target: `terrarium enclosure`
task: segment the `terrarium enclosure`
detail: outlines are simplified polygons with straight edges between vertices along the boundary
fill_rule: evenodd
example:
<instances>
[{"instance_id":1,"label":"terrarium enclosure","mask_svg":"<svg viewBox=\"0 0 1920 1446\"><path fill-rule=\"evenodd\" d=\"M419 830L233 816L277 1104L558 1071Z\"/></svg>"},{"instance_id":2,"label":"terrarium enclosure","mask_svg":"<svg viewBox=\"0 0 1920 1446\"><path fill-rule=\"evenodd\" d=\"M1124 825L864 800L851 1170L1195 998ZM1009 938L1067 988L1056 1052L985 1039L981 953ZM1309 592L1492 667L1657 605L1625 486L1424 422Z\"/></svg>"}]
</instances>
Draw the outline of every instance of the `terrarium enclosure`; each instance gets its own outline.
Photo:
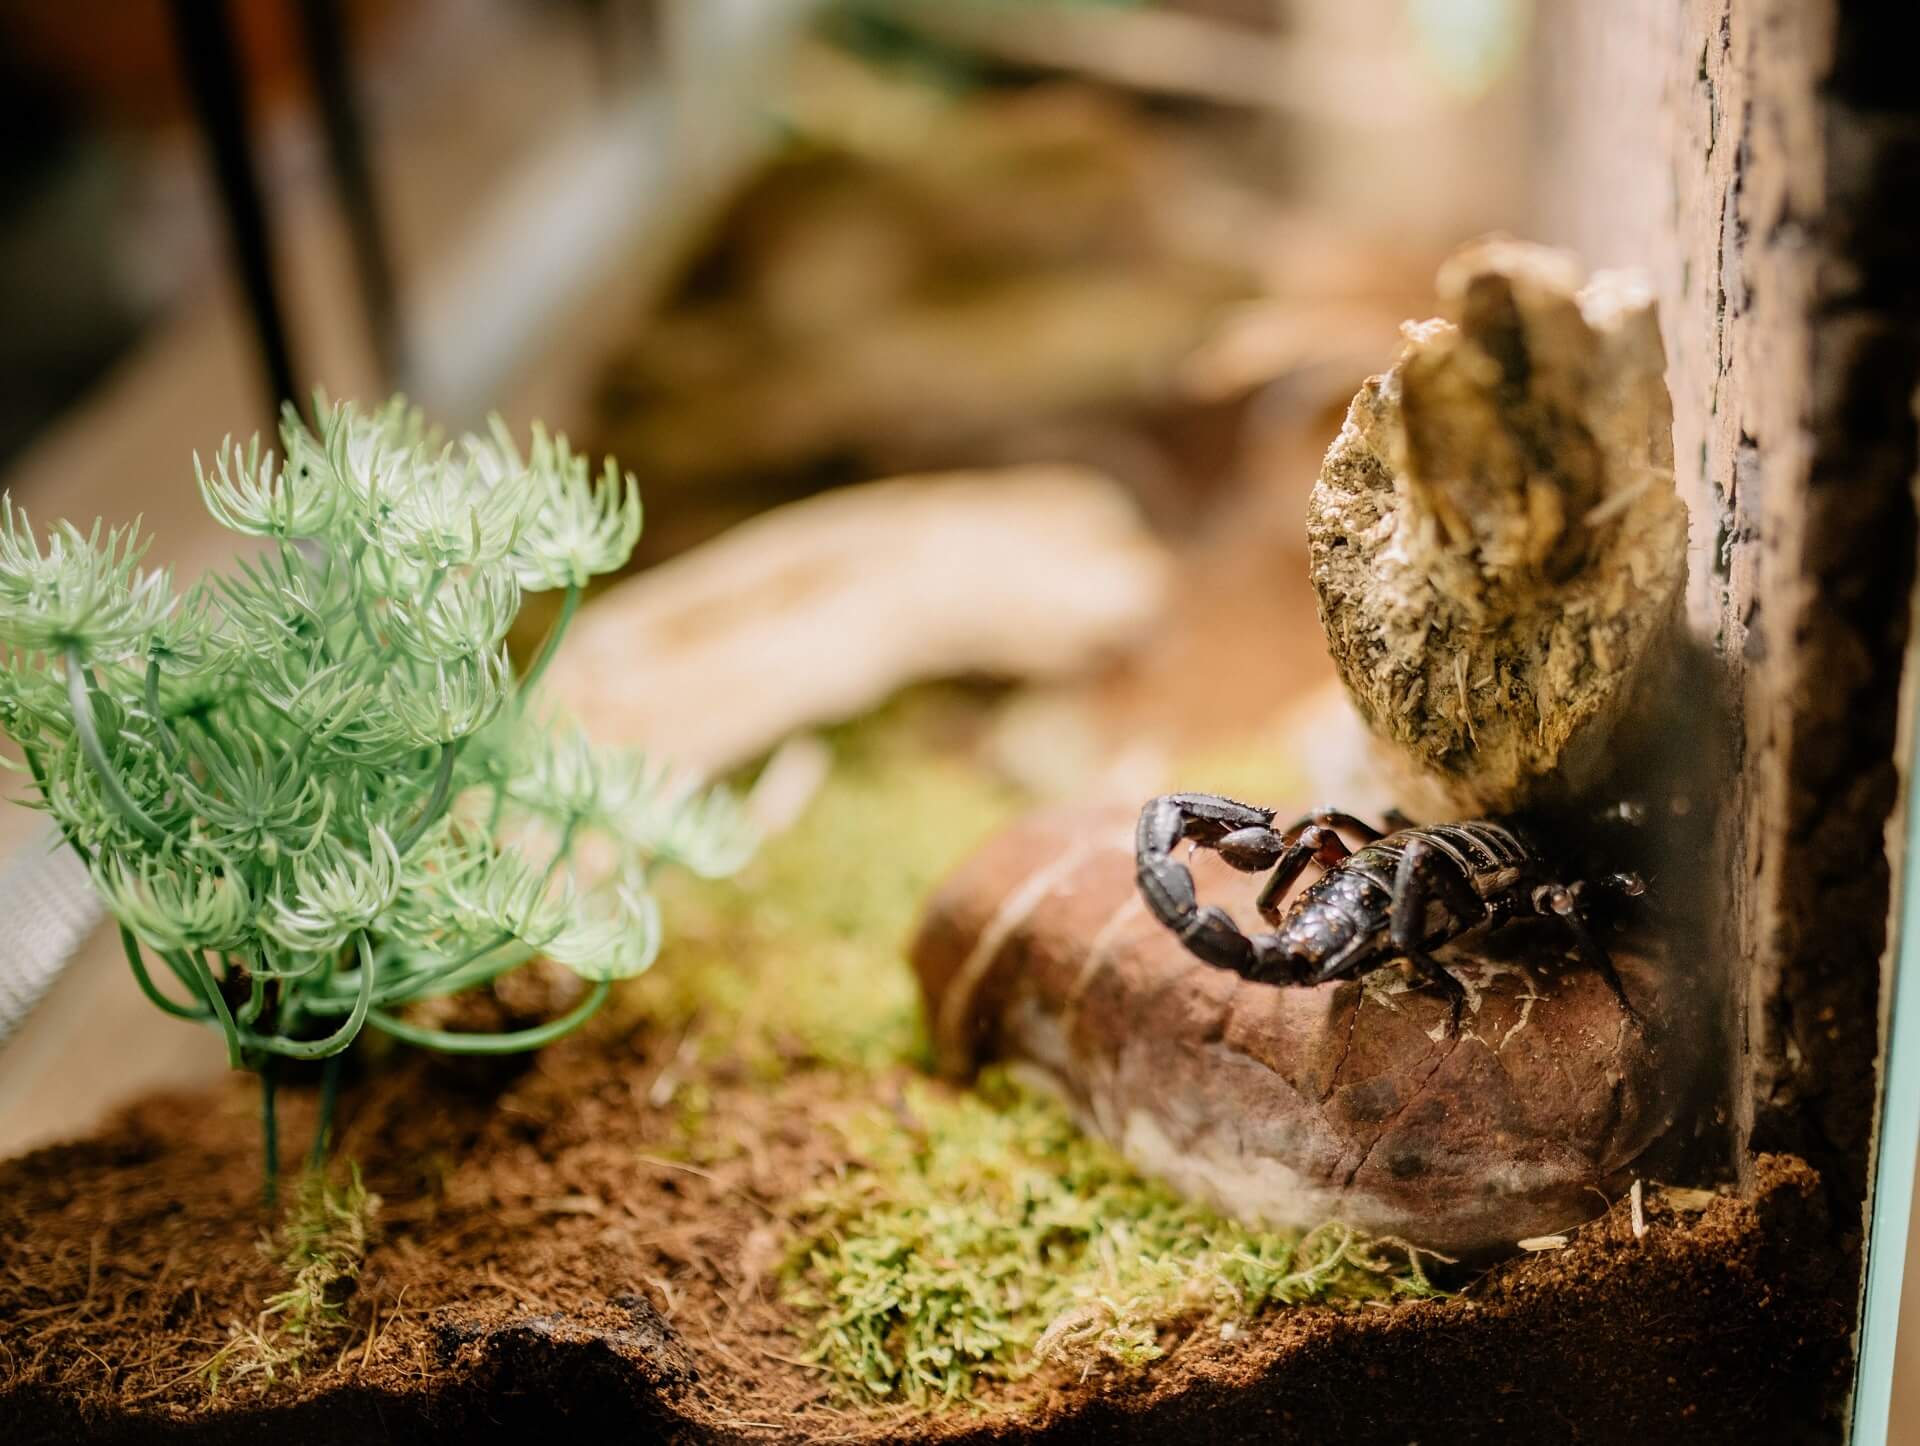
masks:
<instances>
[{"instance_id":1,"label":"terrarium enclosure","mask_svg":"<svg viewBox=\"0 0 1920 1446\"><path fill-rule=\"evenodd\" d=\"M11 806L0 843L0 1425L6 1440L457 1440L581 1430L647 1440L1817 1441L1897 1438L1915 1381L1891 1366L1912 1175L1911 1008L1895 1008L1907 914L1920 310L1910 272L1920 175L1911 21L1857 0L915 0L154 4L109 42L48 11L0 17L16 91L69 137L0 210L25 403L0 415L0 717Z\"/></svg>"}]
</instances>

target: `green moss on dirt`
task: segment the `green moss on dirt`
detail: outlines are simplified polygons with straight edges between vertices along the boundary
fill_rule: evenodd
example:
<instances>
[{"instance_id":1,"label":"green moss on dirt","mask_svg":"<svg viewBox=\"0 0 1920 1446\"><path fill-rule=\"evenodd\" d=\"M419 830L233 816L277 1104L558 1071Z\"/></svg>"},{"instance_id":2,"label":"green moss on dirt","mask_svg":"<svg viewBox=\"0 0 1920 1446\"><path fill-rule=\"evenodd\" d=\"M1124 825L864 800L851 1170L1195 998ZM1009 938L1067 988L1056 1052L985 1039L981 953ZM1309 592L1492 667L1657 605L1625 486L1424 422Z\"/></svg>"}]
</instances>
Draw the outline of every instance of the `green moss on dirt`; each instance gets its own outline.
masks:
<instances>
[{"instance_id":1,"label":"green moss on dirt","mask_svg":"<svg viewBox=\"0 0 1920 1446\"><path fill-rule=\"evenodd\" d=\"M808 1351L850 1395L923 1404L968 1397L983 1380L1019 1378L1053 1355L1127 1369L1162 1356L1164 1331L1230 1323L1280 1303L1348 1304L1436 1294L1412 1249L1330 1225L1303 1236L1251 1231L1138 1176L1113 1150L1081 1133L1058 1104L990 1071L973 1094L913 1081L892 1109L876 1108L841 1124L857 1164L802 1203L785 1271L788 1302L808 1315Z\"/></svg>"},{"instance_id":2,"label":"green moss on dirt","mask_svg":"<svg viewBox=\"0 0 1920 1446\"><path fill-rule=\"evenodd\" d=\"M740 876L715 883L661 881L670 942L656 966L626 991L619 1007L684 1040L690 1055L733 1055L767 1078L802 1063L870 1070L928 1058L917 988L905 954L917 911L934 884L992 832L1018 814L1022 796L928 736L951 724L958 702L935 695L911 699L833 736L834 772L794 827L771 840Z\"/></svg>"},{"instance_id":3,"label":"green moss on dirt","mask_svg":"<svg viewBox=\"0 0 1920 1446\"><path fill-rule=\"evenodd\" d=\"M802 818L735 880L682 887L666 897L672 941L654 970L626 990L618 1009L681 1042L653 1103L674 1106L684 1158L709 1164L751 1149L710 1105L709 1069L743 1066L768 1083L796 1070L821 1068L871 1078L859 1091L893 1099L837 1122L851 1157L831 1183L790 1209L784 1298L801 1316L805 1353L846 1399L922 1405L971 1398L984 1382L1018 1379L1056 1355L1103 1367L1134 1368L1162 1355L1169 1331L1223 1325L1282 1303L1352 1304L1435 1293L1409 1248L1330 1225L1303 1237L1247 1230L1136 1174L1111 1148L1082 1134L1061 1106L994 1073L967 1092L914 1073L928 1062L927 1038L906 944L922 901L937 881L1025 803L952 742L974 715L963 696L920 694L834 736L835 769ZM1187 768L1225 777L1235 760L1269 792L1260 760L1225 753Z\"/></svg>"},{"instance_id":4,"label":"green moss on dirt","mask_svg":"<svg viewBox=\"0 0 1920 1446\"><path fill-rule=\"evenodd\" d=\"M366 1191L357 1167L350 1167L350 1178L336 1186L318 1171L301 1179L275 1236L262 1240L262 1248L277 1257L288 1284L269 1297L254 1321L230 1325L228 1342L201 1368L210 1395L240 1383L264 1392L284 1377L299 1376L312 1354L354 1330L345 1307L365 1258L381 1198Z\"/></svg>"}]
</instances>

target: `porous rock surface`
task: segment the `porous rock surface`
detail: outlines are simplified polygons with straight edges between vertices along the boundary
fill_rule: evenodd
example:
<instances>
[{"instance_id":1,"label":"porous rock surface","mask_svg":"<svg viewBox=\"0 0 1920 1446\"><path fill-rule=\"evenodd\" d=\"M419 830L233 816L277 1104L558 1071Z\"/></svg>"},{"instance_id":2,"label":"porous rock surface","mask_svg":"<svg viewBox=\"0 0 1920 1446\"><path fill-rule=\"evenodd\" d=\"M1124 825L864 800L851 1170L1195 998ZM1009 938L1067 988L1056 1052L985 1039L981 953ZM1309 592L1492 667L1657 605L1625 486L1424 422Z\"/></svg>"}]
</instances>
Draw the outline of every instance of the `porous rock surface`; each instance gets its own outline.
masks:
<instances>
[{"instance_id":1,"label":"porous rock surface","mask_svg":"<svg viewBox=\"0 0 1920 1446\"><path fill-rule=\"evenodd\" d=\"M1389 966L1361 979L1302 989L1255 984L1196 960L1146 910L1135 887L1130 812L1084 808L1039 815L994 839L932 897L913 950L943 1071L960 1077L985 1058L1006 1057L1070 1102L1083 1124L1115 1143L1137 1167L1249 1221L1303 1229L1334 1219L1460 1257L1489 1256L1593 1218L1630 1185L1636 1163L1683 1106L1687 1081L1667 1075L1667 1061L1692 1058L1693 1018L1670 968L1638 952L1616 949L1616 962L1645 1027L1630 1023L1601 979L1570 958L1555 925L1528 924L1442 951L1471 994L1461 1030L1451 1031L1444 997ZM1251 905L1259 883L1202 852L1191 860L1202 897L1226 905L1246 927L1260 927Z\"/></svg>"},{"instance_id":2,"label":"porous rock surface","mask_svg":"<svg viewBox=\"0 0 1920 1446\"><path fill-rule=\"evenodd\" d=\"M1512 812L1589 788L1614 764L1607 742L1661 662L1679 614L1686 568L1687 514L1674 489L1671 407L1654 299L1646 284L1624 273L1600 273L1587 282L1569 255L1498 237L1463 247L1439 272L1438 294L1448 318L1406 324L1400 358L1357 393L1308 500L1309 567L1332 657L1359 710L1403 774L1401 803L1419 813Z\"/></svg>"}]
</instances>

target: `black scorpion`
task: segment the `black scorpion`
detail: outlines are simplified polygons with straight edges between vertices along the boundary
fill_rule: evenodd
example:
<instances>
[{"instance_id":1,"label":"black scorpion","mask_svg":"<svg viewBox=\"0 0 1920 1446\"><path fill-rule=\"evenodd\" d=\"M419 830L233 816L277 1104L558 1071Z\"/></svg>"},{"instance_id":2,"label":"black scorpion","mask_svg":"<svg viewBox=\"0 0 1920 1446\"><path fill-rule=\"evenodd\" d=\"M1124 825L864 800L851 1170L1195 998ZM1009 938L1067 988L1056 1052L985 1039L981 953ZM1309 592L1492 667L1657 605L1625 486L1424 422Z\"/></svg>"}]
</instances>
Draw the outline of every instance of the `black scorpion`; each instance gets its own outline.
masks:
<instances>
[{"instance_id":1,"label":"black scorpion","mask_svg":"<svg viewBox=\"0 0 1920 1446\"><path fill-rule=\"evenodd\" d=\"M1394 817L1385 832L1337 809L1317 809L1281 831L1273 827L1275 812L1214 795L1185 793L1157 797L1143 808L1136 834L1137 881L1150 909L1200 960L1263 983L1310 985L1352 977L1401 958L1447 994L1457 1029L1466 992L1429 951L1484 924L1492 929L1524 916L1561 920L1585 961L1602 975L1630 1019L1639 1020L1610 958L1587 919L1598 905L1645 892L1639 875L1621 872L1585 882L1559 882L1521 820L1494 819L1416 826ZM1258 908L1274 930L1249 936L1218 906L1198 902L1191 872L1173 853L1182 840L1214 850L1233 868L1250 873L1273 869L1258 897ZM1278 902L1310 863L1325 871L1281 915ZM1363 840L1351 849L1341 831Z\"/></svg>"}]
</instances>

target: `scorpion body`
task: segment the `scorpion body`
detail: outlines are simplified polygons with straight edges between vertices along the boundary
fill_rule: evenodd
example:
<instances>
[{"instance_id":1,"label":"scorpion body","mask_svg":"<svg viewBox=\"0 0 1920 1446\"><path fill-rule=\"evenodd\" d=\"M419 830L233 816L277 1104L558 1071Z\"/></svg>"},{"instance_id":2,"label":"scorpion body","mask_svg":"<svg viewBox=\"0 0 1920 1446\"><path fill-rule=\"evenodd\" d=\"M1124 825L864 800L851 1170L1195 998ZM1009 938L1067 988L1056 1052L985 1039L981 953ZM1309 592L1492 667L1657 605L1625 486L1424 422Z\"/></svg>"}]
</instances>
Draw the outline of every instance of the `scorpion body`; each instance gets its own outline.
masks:
<instances>
[{"instance_id":1,"label":"scorpion body","mask_svg":"<svg viewBox=\"0 0 1920 1446\"><path fill-rule=\"evenodd\" d=\"M1561 920L1583 958L1602 975L1630 1017L1637 1018L1610 958L1593 933L1587 915L1602 898L1638 897L1645 889L1636 874L1612 874L1592 882L1560 883L1523 820L1488 819L1420 826L1393 819L1385 831L1335 809L1317 809L1284 829L1274 829L1275 812L1214 795L1175 794L1153 799L1141 813L1136 836L1137 880L1148 907L1199 959L1256 981L1287 985L1311 985L1355 976L1402 957L1448 996L1456 1026L1466 991L1429 951L1478 927L1497 927L1523 916ZM1216 850L1229 865L1244 872L1273 871L1259 893L1258 908L1273 930L1249 936L1221 907L1199 903L1190 869L1174 855L1181 841ZM1280 900L1310 864L1324 871L1281 913Z\"/></svg>"}]
</instances>

